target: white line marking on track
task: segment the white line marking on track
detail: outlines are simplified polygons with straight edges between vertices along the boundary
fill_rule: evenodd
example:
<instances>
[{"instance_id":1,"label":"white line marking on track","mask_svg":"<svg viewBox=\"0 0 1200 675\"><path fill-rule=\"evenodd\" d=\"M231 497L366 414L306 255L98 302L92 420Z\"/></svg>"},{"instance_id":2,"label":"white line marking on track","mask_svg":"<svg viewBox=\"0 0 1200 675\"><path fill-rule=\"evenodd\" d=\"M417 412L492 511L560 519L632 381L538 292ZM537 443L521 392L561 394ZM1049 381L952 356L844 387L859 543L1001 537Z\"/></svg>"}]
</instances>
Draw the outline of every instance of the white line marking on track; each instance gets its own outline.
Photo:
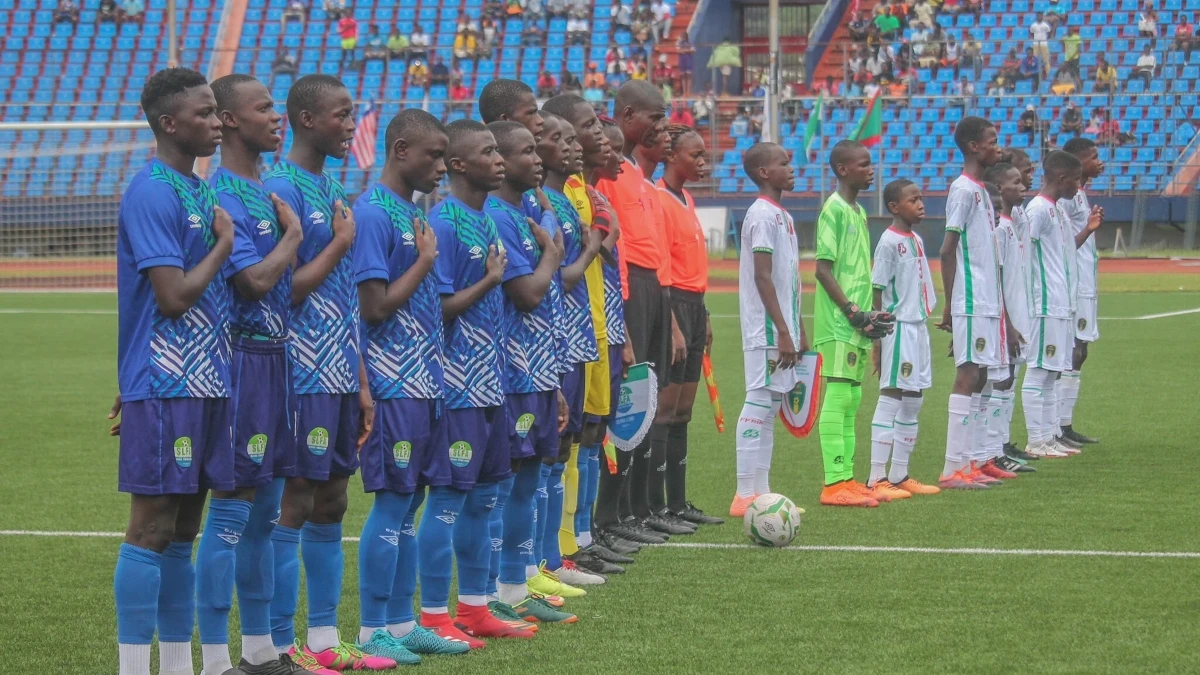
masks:
<instances>
[{"instance_id":1,"label":"white line marking on track","mask_svg":"<svg viewBox=\"0 0 1200 675\"><path fill-rule=\"evenodd\" d=\"M0 314L11 314L15 315L30 314L59 315L117 315L117 310L65 309L9 308L0 308Z\"/></svg>"},{"instance_id":2,"label":"white line marking on track","mask_svg":"<svg viewBox=\"0 0 1200 675\"><path fill-rule=\"evenodd\" d=\"M1200 308L1192 308L1183 310L1137 316L1119 317L1108 317L1102 316L1098 318L1101 320L1152 320L1186 315L1200 313ZM714 319L737 319L740 315L728 314L713 314L709 316ZM807 314L803 318L810 318Z\"/></svg>"},{"instance_id":3,"label":"white line marking on track","mask_svg":"<svg viewBox=\"0 0 1200 675\"><path fill-rule=\"evenodd\" d=\"M1086 550L1021 549L912 547L863 546L843 545L795 545L785 548L790 551L819 552L943 554L954 555L1003 555L1026 556L1156 558L1200 559L1200 552L1174 551L1120 551ZM0 536L58 537L65 538L119 538L124 536L122 532L83 531L4 530L0 530ZM653 548L744 550L763 548L747 544L713 543L666 543ZM343 537L344 542L359 542L359 537Z\"/></svg>"}]
</instances>

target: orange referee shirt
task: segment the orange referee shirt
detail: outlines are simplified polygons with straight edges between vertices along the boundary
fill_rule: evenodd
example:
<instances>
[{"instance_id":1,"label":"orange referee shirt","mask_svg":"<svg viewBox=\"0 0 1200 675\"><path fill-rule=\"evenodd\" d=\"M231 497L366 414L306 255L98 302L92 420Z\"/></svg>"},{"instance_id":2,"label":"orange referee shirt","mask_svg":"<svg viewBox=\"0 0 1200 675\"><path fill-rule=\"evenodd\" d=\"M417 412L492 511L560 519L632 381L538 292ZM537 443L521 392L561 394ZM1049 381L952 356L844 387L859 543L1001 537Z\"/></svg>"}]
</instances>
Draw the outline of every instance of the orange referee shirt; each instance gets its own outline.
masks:
<instances>
[{"instance_id":1,"label":"orange referee shirt","mask_svg":"<svg viewBox=\"0 0 1200 675\"><path fill-rule=\"evenodd\" d=\"M707 290L708 266L706 240L695 210L694 200L688 191L684 188L682 201L661 179L656 183L665 218L665 230L670 257L672 287L703 294Z\"/></svg>"},{"instance_id":2,"label":"orange referee shirt","mask_svg":"<svg viewBox=\"0 0 1200 675\"><path fill-rule=\"evenodd\" d=\"M621 229L620 244L621 248L620 267L623 296L628 299L629 289L627 264L632 264L657 271L661 284L665 267L668 280L670 275L665 246L662 241L661 208L655 195L648 195L652 186L646 181L640 168L631 158L624 158L621 173L615 181L599 180L596 189L608 198L617 214Z\"/></svg>"}]
</instances>

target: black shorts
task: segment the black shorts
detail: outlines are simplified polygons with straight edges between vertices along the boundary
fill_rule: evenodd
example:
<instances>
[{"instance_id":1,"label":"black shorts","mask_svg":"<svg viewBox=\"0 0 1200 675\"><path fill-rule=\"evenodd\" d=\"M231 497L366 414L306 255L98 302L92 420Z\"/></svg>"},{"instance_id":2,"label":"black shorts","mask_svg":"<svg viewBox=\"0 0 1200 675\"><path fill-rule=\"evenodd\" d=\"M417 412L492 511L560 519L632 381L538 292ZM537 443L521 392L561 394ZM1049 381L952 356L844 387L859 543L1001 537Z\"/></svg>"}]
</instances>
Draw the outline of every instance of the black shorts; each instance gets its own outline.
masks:
<instances>
[{"instance_id":1,"label":"black shorts","mask_svg":"<svg viewBox=\"0 0 1200 675\"><path fill-rule=\"evenodd\" d=\"M627 328L627 338L633 347L635 362L650 362L657 377L659 389L664 388L668 383L670 373L671 339L670 307L666 299L666 290L659 284L656 271L628 264L629 295L625 302L625 317Z\"/></svg>"},{"instance_id":2,"label":"black shorts","mask_svg":"<svg viewBox=\"0 0 1200 675\"><path fill-rule=\"evenodd\" d=\"M670 290L672 311L685 340L687 354L684 360L673 365L670 370L670 382L674 384L697 383L701 379L702 361L707 341L707 330L706 311L704 303L704 294L675 288Z\"/></svg>"}]
</instances>

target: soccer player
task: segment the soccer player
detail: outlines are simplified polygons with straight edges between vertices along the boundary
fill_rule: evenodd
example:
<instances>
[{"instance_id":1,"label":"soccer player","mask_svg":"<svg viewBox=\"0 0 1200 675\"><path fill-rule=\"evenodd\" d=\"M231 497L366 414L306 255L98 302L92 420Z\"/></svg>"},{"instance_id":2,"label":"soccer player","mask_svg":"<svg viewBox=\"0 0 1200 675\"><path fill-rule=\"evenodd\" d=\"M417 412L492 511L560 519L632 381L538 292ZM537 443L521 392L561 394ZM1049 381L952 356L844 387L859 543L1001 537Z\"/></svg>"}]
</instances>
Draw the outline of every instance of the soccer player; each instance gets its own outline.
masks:
<instances>
[{"instance_id":1,"label":"soccer player","mask_svg":"<svg viewBox=\"0 0 1200 675\"><path fill-rule=\"evenodd\" d=\"M736 492L730 508L730 516L739 519L756 496L768 492L775 422L783 396L795 386L794 367L800 353L808 349L809 344L801 318L801 290L798 242L792 217L780 204L783 192L793 190L795 173L787 152L777 144L760 141L744 154L744 170L759 189L758 197L747 211L742 226L742 255L739 262L739 301L747 394L737 425L736 450Z\"/></svg>"},{"instance_id":2,"label":"soccer player","mask_svg":"<svg viewBox=\"0 0 1200 675\"><path fill-rule=\"evenodd\" d=\"M432 193L446 172L445 157L448 141L443 124L421 109L406 109L391 119L385 132L385 164L379 180L368 187L353 205L358 234L353 256L363 325L364 360L371 394L376 403L375 425L360 453L364 489L375 497L364 526L359 551L360 628L358 649L403 664L420 663L419 654L460 654L470 650L466 642L445 639L414 623L412 590L416 586L418 550L412 523L404 526L423 475L433 456L448 453L446 419L442 412L443 386L441 305L432 271L437 253L437 239L421 210L412 202L414 192Z\"/></svg>"},{"instance_id":3,"label":"soccer player","mask_svg":"<svg viewBox=\"0 0 1200 675\"><path fill-rule=\"evenodd\" d=\"M695 211L695 202L684 186L688 182L699 182L707 173L707 152L703 138L689 126L671 124L665 131L667 150L663 176L656 184L665 215L666 237L670 251L672 271L671 303L674 322L685 342L686 357L672 365L669 385L659 395L659 407L668 410L668 432L665 447L665 475L666 507L670 516L692 524L722 524L723 520L707 515L687 499L686 476L688 449L688 429L700 378L702 357L711 349L712 329L704 299L708 278L708 258L705 235Z\"/></svg>"},{"instance_id":4,"label":"soccer player","mask_svg":"<svg viewBox=\"0 0 1200 675\"><path fill-rule=\"evenodd\" d=\"M212 87L223 127L222 163L210 180L222 207L230 214L235 232L235 248L224 270L233 299L231 325L233 358L231 376L234 409L235 493L214 493L209 513L222 513L235 500L251 503L249 518L233 551L243 647L239 671L253 675L282 675L299 672L316 662L297 654L298 664L277 653L271 641L270 604L274 589L272 536L284 482L272 480L293 470L296 459L291 417L293 410L287 347L291 308L291 266L304 233L295 212L261 184L258 168L261 154L275 152L282 141L279 135L282 119L267 88L251 76L232 74L214 81ZM228 614L234 588L224 576L217 604L202 603L198 611L205 672L221 674L232 670L228 647Z\"/></svg>"},{"instance_id":5,"label":"soccer player","mask_svg":"<svg viewBox=\"0 0 1200 675\"><path fill-rule=\"evenodd\" d=\"M1063 372L1070 370L1075 333L1073 322L1078 278L1075 230L1060 207L1061 200L1073 200L1082 180L1082 164L1076 156L1068 152L1056 151L1049 154L1043 162L1043 186L1027 210L1033 247L1031 272L1034 319L1030 339L1027 370L1022 385L1023 403L1029 437L1027 452L1036 456L1056 458L1078 453L1076 449L1057 443L1055 437L1059 423L1055 382ZM1084 232L1089 234L1099 228L1103 214L1097 210L1090 213Z\"/></svg>"},{"instance_id":6,"label":"soccer player","mask_svg":"<svg viewBox=\"0 0 1200 675\"><path fill-rule=\"evenodd\" d=\"M925 211L920 187L908 179L891 181L884 189L884 201L893 216L893 223L882 235L875 250L872 283L874 289L873 310L891 313L896 323L893 334L875 342L872 350L875 373L879 375L881 391L872 420L872 445L870 474L867 486L873 490L882 490L893 499L907 498L916 494L938 494L939 488L921 483L909 476L909 461L918 437L918 416L923 403L923 392L932 385L932 359L927 320L938 302L922 238L912 230L924 217Z\"/></svg>"},{"instance_id":7,"label":"soccer player","mask_svg":"<svg viewBox=\"0 0 1200 675\"><path fill-rule=\"evenodd\" d=\"M622 228L621 281L625 304L626 326L635 361L653 363L660 389L668 384L672 350L669 295L670 273L669 259L661 225L653 207L652 188L632 155L635 147L654 145L659 129L659 122L665 118L665 103L658 89L646 81L635 80L624 83L618 90L615 103L615 116L624 140L622 171L616 180L599 180L595 188L611 202ZM617 452L619 480L601 483L596 503L595 526L623 539L637 543L664 543L666 538L646 525L641 519L621 512L621 492L627 489L632 512L648 514L646 469L649 465L650 440L649 436L630 453Z\"/></svg>"},{"instance_id":8,"label":"soccer player","mask_svg":"<svg viewBox=\"0 0 1200 675\"><path fill-rule=\"evenodd\" d=\"M543 122L533 90L522 81L509 79L493 79L484 87L479 96L479 114L485 125L498 121L513 121L524 125L536 139L541 136L543 129Z\"/></svg>"},{"instance_id":9,"label":"soccer player","mask_svg":"<svg viewBox=\"0 0 1200 675\"><path fill-rule=\"evenodd\" d=\"M1099 339L1097 278L1099 254L1089 223L1095 212L1103 222L1103 208L1090 206L1084 187L1091 180L1102 174L1104 167L1094 140L1080 137L1069 140L1062 149L1077 157L1082 165L1082 183L1074 198L1059 204L1073 228L1074 242L1077 248L1077 314L1075 318L1075 342L1071 369L1063 373L1057 384L1057 393L1062 443L1078 447L1099 441L1077 431L1073 427L1073 412L1079 394L1082 366L1088 355L1089 345Z\"/></svg>"},{"instance_id":10,"label":"soccer player","mask_svg":"<svg viewBox=\"0 0 1200 675\"><path fill-rule=\"evenodd\" d=\"M124 415L111 432L120 435L119 490L131 494L130 518L113 577L121 675L150 675L150 647L158 629L161 674L193 674L190 645L197 601L203 608L229 573L234 546L249 518L249 502L218 498L205 526L204 544L193 570L192 553L208 488L229 494L235 490L235 462L231 432L233 413L230 396L229 290L220 274L233 249L234 227L210 186L192 173L196 158L213 156L223 136L212 90L201 74L184 68L169 68L151 75L143 89L140 102L157 141L157 156L133 178L122 198L118 218L118 397L109 418Z\"/></svg>"},{"instance_id":11,"label":"soccer player","mask_svg":"<svg viewBox=\"0 0 1200 675\"><path fill-rule=\"evenodd\" d=\"M948 193L946 234L941 249L943 287L948 296L938 328L952 332L952 343L957 372L950 398L945 462L939 485L951 489L985 489L996 480L971 463L975 434L974 423L981 410L983 389L988 380L988 368L1000 365L1004 348L999 267L994 232L996 220L991 200L982 182L983 172L998 161L1000 153L995 126L985 119L968 115L955 128L955 141L965 159L962 175L953 182Z\"/></svg>"},{"instance_id":12,"label":"soccer player","mask_svg":"<svg viewBox=\"0 0 1200 675\"><path fill-rule=\"evenodd\" d=\"M293 309L289 353L292 366L292 388L298 399L296 466L288 475L279 518L272 536L275 561L275 590L271 605L272 636L277 650L311 654L323 667L383 667L385 663L362 653L338 635L337 618L343 569L342 522L347 503L347 482L358 466L358 448L372 424L373 407L359 355L358 297L353 280L352 246L355 228L342 185L323 171L327 158L344 159L354 132L353 99L339 79L325 75L310 75L300 78L289 91L287 109L294 140L287 157L263 176L266 188L275 193L300 216L304 234L292 280ZM294 616L298 602L300 561L296 549L304 563L308 603L307 646L294 645Z\"/></svg>"},{"instance_id":13,"label":"soccer player","mask_svg":"<svg viewBox=\"0 0 1200 675\"><path fill-rule=\"evenodd\" d=\"M503 292L500 286L508 260L494 221L483 211L489 192L504 185L504 162L493 136L479 121L459 120L447 126L449 142L447 153L451 192L429 215L437 238L438 256L434 267L445 327L445 412L449 439L448 452L434 457L427 480L431 488L421 527L438 536L421 537L422 559L452 546L458 566L458 604L455 620L450 619L447 606L451 571L447 566L428 570L421 564L421 623L440 635L465 640L474 648L484 647L482 637L530 638L534 634L496 618L489 612L487 592L491 562L490 516L499 495L499 484L511 475L508 423L503 390L503 360L500 328L503 320ZM434 551L425 552L426 541Z\"/></svg>"},{"instance_id":14,"label":"soccer player","mask_svg":"<svg viewBox=\"0 0 1200 675\"><path fill-rule=\"evenodd\" d=\"M866 370L867 349L873 339L881 339L893 331L891 312L862 310L872 302L869 235L865 211L857 202L858 193L872 185L874 174L870 152L856 141L841 141L832 148L829 161L838 181L838 189L825 201L817 223L817 289L814 313L814 345L821 355L825 392L822 400L818 428L824 463L824 486L820 498L821 504L835 506L878 506L879 502L903 496L893 486L880 483L869 489L853 479L853 466L856 442L855 421L862 394L861 384Z\"/></svg>"},{"instance_id":15,"label":"soccer player","mask_svg":"<svg viewBox=\"0 0 1200 675\"><path fill-rule=\"evenodd\" d=\"M558 436L563 425L558 420L559 356L553 329L555 307L548 296L562 257L561 234L551 235L550 230L524 216L523 196L541 183L544 173L534 137L527 128L513 121L499 121L488 124L504 162L504 181L486 200L484 211L494 221L509 259L503 278L504 392L508 418L509 451L515 475L503 513L502 548L497 589L498 601L512 608L519 617L537 621L572 623L577 617L557 610L542 599L530 595L526 580L539 574L534 554L534 500L544 459L556 459L559 453Z\"/></svg>"}]
</instances>

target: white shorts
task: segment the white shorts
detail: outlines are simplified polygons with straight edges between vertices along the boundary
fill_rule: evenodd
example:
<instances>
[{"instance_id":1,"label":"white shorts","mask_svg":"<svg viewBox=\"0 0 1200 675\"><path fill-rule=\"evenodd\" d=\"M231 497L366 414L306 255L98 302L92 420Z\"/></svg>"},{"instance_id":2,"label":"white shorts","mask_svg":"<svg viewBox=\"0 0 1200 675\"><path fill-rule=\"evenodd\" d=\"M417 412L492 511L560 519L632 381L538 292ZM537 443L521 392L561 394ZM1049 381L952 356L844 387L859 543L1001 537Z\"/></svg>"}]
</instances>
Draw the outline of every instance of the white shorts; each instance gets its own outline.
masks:
<instances>
[{"instance_id":1,"label":"white shorts","mask_svg":"<svg viewBox=\"0 0 1200 675\"><path fill-rule=\"evenodd\" d=\"M1051 317L1035 317L1028 353L1028 366L1058 372L1065 372L1071 370L1074 345L1074 333L1071 319Z\"/></svg>"},{"instance_id":2,"label":"white shorts","mask_svg":"<svg viewBox=\"0 0 1200 675\"><path fill-rule=\"evenodd\" d=\"M897 388L904 391L917 392L930 388L932 384L932 360L929 331L925 322L896 322L893 334L881 339L880 382L881 388Z\"/></svg>"},{"instance_id":3,"label":"white shorts","mask_svg":"<svg viewBox=\"0 0 1200 675\"><path fill-rule=\"evenodd\" d=\"M968 363L989 367L1006 364L1006 349L1001 317L993 317L956 315L952 317L954 355L956 367Z\"/></svg>"},{"instance_id":4,"label":"white shorts","mask_svg":"<svg viewBox=\"0 0 1200 675\"><path fill-rule=\"evenodd\" d=\"M1078 299L1075 321L1075 337L1084 342L1094 342L1099 339L1098 314L1098 301L1096 297L1082 297Z\"/></svg>"},{"instance_id":5,"label":"white shorts","mask_svg":"<svg viewBox=\"0 0 1200 675\"><path fill-rule=\"evenodd\" d=\"M776 368L779 357L778 350L773 348L766 349L753 349L744 351L744 371L747 391L758 389L766 389L773 392L784 393L790 392L795 386L796 378L794 369L780 370Z\"/></svg>"}]
</instances>

